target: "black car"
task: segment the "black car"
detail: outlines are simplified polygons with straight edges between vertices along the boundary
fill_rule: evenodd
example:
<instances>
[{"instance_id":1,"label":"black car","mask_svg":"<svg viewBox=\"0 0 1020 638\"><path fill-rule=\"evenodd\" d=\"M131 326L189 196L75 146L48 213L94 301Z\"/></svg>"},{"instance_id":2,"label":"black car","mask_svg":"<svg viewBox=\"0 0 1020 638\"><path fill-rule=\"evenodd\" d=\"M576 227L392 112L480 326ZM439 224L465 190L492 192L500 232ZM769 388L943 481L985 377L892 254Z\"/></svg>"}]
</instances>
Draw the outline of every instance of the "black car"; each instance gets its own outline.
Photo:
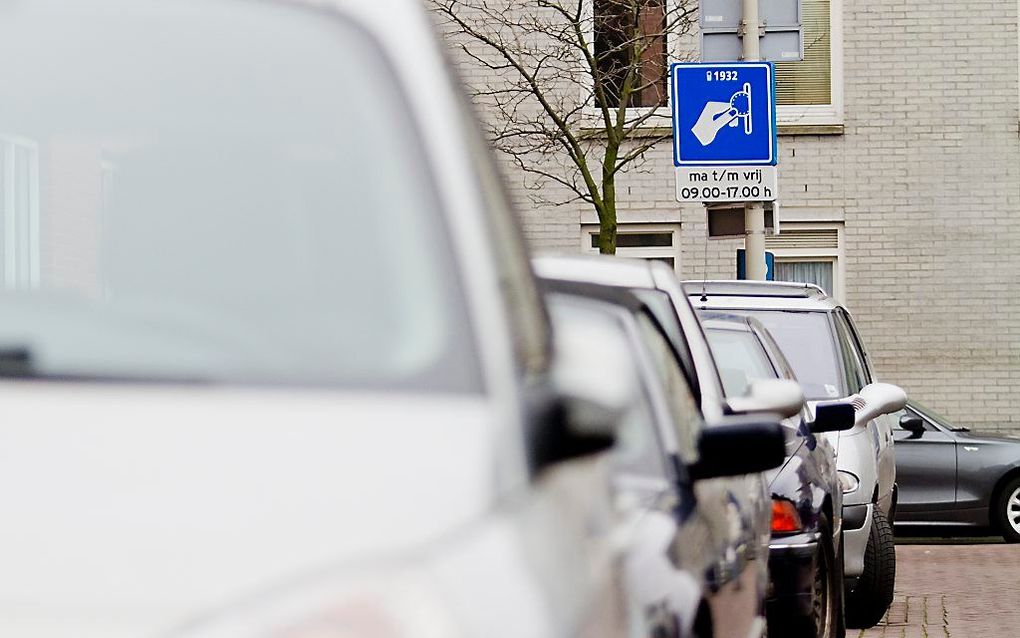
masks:
<instances>
[{"instance_id":1,"label":"black car","mask_svg":"<svg viewBox=\"0 0 1020 638\"><path fill-rule=\"evenodd\" d=\"M991 529L1001 534L1007 542L1020 542L1020 439L1000 436L985 436L970 432L967 428L955 427L934 411L915 401L909 401L906 408L899 414L895 440L898 493L895 521L897 527L914 526L956 527L971 532L975 529Z\"/></svg>"},{"instance_id":2,"label":"black car","mask_svg":"<svg viewBox=\"0 0 1020 638\"><path fill-rule=\"evenodd\" d=\"M854 412L850 403L826 402L815 407L813 415L808 407L798 416L786 420L787 455L783 465L767 473L773 508L772 539L769 549L770 590L766 604L770 633L784 636L814 638L840 637L845 636L841 524L842 494L833 448L821 432L849 429L854 424ZM755 319L725 314L702 313L701 318L728 396L741 396L748 391L753 380L763 378L796 379L788 362L763 325Z\"/></svg>"},{"instance_id":3,"label":"black car","mask_svg":"<svg viewBox=\"0 0 1020 638\"><path fill-rule=\"evenodd\" d=\"M744 475L776 467L784 460L784 434L775 417L731 417L717 426L705 429L688 374L664 329L645 302L623 288L544 280L553 323L560 335L581 332L585 322L611 323L634 355L634 371L642 391L619 434L613 475L619 502L625 504L623 515L634 522L635 540L627 545L625 572L641 626L634 634L651 638L715 638L763 634L764 620L759 616L766 583L758 584L757 568L761 561L750 559L759 530L743 528L739 523L743 500L731 490L745 484L724 477ZM629 370L619 369L621 383Z\"/></svg>"}]
</instances>

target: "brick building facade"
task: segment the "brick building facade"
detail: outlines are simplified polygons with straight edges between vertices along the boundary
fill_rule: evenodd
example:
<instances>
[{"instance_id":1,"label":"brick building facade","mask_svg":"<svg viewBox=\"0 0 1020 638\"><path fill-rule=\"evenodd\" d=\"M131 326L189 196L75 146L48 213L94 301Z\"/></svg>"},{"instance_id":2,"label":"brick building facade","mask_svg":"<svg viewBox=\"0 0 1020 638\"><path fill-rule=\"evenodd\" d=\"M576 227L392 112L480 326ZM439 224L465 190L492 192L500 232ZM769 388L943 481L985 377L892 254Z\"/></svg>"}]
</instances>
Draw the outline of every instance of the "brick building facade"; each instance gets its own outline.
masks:
<instances>
[{"instance_id":1,"label":"brick building facade","mask_svg":"<svg viewBox=\"0 0 1020 638\"><path fill-rule=\"evenodd\" d=\"M788 274L800 268L825 270L835 294L846 302L855 315L881 379L903 385L911 395L958 422L991 431L1020 433L1020 225L1020 85L1018 2L880 1L812 0L827 20L831 89L829 108L780 106L780 235L767 241ZM668 240L635 243L661 245L619 252L671 259L682 278L733 278L738 240L707 240L704 207L676 204L670 144L656 145L643 165L623 176L620 188L620 232L667 236ZM598 232L594 210L582 203L554 206L532 202L523 174L507 162L506 175L519 204L525 232L536 252L572 253L591 249L590 232ZM491 73L453 47L466 83L484 88ZM670 43L673 55L693 41ZM481 103L483 118L493 114Z\"/></svg>"}]
</instances>

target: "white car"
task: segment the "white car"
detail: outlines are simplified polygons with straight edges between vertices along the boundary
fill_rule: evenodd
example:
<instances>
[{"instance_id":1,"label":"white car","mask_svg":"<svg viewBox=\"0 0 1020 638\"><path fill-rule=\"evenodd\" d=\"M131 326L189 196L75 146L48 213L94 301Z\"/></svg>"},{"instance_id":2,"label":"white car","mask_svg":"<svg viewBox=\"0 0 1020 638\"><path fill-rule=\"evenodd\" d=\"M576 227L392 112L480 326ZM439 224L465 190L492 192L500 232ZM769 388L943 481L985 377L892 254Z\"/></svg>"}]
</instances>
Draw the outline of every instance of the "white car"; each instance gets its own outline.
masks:
<instances>
[{"instance_id":1,"label":"white car","mask_svg":"<svg viewBox=\"0 0 1020 638\"><path fill-rule=\"evenodd\" d=\"M904 407L907 396L899 387L876 382L862 341L847 310L816 286L788 283L744 281L686 281L686 289L696 309L715 312L725 311L752 316L765 325L790 362L808 400L814 402L850 399L856 408L856 426L850 430L829 435L837 452L837 467L844 485L843 508L843 531L845 539L844 569L848 579L846 604L848 626L856 628L876 625L892 602L895 573L895 550L891 526L896 500L892 414Z\"/></svg>"},{"instance_id":2,"label":"white car","mask_svg":"<svg viewBox=\"0 0 1020 638\"><path fill-rule=\"evenodd\" d=\"M545 314L489 155L449 77L423 7L415 0L329 1L221 0L24 0L0 8L0 119L4 135L5 217L0 304L0 565L0 635L25 638L218 637L554 638L626 635L630 627L606 460L618 390L586 382L608 358L565 347L554 359Z\"/></svg>"}]
</instances>

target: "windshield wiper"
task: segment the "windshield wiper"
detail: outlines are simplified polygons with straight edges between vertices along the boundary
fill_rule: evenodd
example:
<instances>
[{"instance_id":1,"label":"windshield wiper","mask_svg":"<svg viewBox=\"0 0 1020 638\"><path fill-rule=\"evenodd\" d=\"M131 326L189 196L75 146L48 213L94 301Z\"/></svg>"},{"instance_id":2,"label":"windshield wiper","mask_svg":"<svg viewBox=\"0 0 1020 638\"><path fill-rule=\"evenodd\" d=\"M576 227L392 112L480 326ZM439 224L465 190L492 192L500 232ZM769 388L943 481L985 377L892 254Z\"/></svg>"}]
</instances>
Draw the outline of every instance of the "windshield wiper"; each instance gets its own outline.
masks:
<instances>
[{"instance_id":1,"label":"windshield wiper","mask_svg":"<svg viewBox=\"0 0 1020 638\"><path fill-rule=\"evenodd\" d=\"M200 377L177 377L161 378L138 375L94 374L75 372L54 372L36 369L31 349L23 346L0 347L0 379L24 379L59 382L92 382L115 383L144 383L205 384L211 381Z\"/></svg>"},{"instance_id":2,"label":"windshield wiper","mask_svg":"<svg viewBox=\"0 0 1020 638\"><path fill-rule=\"evenodd\" d=\"M13 378L31 378L36 376L33 364L31 351L27 347L19 346L12 347L0 347L0 377Z\"/></svg>"}]
</instances>

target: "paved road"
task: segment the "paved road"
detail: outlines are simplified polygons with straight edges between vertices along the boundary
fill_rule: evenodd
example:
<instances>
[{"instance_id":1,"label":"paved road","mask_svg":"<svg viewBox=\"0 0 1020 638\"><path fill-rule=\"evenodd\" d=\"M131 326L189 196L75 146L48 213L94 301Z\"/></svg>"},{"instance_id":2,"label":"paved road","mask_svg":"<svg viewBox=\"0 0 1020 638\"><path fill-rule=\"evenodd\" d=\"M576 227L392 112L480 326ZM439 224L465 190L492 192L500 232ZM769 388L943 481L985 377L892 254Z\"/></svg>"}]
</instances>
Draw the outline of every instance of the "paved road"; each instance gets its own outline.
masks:
<instances>
[{"instance_id":1,"label":"paved road","mask_svg":"<svg viewBox=\"0 0 1020 638\"><path fill-rule=\"evenodd\" d=\"M1017 573L1020 563L1020 545L990 544L966 545L941 545L898 545L897 550L898 569L895 600L885 619L877 627L861 632L847 632L854 638L1020 638L1020 578Z\"/></svg>"}]
</instances>

